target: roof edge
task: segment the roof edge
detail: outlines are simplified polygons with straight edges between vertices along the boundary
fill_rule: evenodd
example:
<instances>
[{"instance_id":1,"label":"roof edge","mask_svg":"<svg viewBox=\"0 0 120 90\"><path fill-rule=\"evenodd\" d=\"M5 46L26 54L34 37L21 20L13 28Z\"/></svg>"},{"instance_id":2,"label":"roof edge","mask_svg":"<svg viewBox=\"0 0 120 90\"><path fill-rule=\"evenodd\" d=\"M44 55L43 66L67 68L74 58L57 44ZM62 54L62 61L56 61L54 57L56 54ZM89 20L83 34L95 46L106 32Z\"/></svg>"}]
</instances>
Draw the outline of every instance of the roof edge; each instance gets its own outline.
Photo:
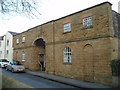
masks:
<instances>
[{"instance_id":1,"label":"roof edge","mask_svg":"<svg viewBox=\"0 0 120 90\"><path fill-rule=\"evenodd\" d=\"M38 25L27 30L17 34L18 35L26 32L30 30L43 25L48 23L56 21L69 16L82 12L92 8L94 8L101 5L108 3L109 5L113 5L108 1L104 1L106 2L103 2L99 4L92 6L87 8L73 13L59 18L54 20L51 20L42 24ZM15 34L14 36L16 36Z\"/></svg>"}]
</instances>

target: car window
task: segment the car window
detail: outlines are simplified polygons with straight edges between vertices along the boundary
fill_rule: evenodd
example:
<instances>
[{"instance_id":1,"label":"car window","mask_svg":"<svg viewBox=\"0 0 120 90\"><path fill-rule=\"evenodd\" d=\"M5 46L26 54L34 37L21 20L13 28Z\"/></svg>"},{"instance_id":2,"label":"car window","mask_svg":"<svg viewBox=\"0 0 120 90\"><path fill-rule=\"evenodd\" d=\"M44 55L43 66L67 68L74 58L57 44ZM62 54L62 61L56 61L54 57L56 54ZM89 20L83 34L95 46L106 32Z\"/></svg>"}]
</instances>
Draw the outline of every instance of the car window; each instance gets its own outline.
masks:
<instances>
[{"instance_id":1,"label":"car window","mask_svg":"<svg viewBox=\"0 0 120 90\"><path fill-rule=\"evenodd\" d=\"M15 65L21 65L21 63L20 62L16 62L16 61L12 63Z\"/></svg>"},{"instance_id":2,"label":"car window","mask_svg":"<svg viewBox=\"0 0 120 90\"><path fill-rule=\"evenodd\" d=\"M8 62L7 59L1 59L2 62Z\"/></svg>"}]
</instances>

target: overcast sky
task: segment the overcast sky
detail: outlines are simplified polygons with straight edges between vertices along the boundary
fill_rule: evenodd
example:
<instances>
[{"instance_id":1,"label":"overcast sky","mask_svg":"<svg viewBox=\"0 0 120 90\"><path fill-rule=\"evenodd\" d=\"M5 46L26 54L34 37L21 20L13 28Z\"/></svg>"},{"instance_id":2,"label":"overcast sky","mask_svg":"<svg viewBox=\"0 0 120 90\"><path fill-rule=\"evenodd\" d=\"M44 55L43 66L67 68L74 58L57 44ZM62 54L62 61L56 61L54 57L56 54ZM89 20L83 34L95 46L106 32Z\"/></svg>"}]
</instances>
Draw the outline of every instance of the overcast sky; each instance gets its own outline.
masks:
<instances>
[{"instance_id":1,"label":"overcast sky","mask_svg":"<svg viewBox=\"0 0 120 90\"><path fill-rule=\"evenodd\" d=\"M29 19L25 17L17 16L9 20L2 20L0 17L0 36L4 35L8 31L18 32L19 33L27 30L28 29L41 24L46 22L49 21L65 16L73 13L90 7L106 1L106 0L37 0L40 1L39 7L39 11L41 14L39 17L39 19ZM118 1L120 1L120 0L108 0L112 4L112 9L117 12L118 12ZM3 18L5 18L4 15Z\"/></svg>"}]
</instances>

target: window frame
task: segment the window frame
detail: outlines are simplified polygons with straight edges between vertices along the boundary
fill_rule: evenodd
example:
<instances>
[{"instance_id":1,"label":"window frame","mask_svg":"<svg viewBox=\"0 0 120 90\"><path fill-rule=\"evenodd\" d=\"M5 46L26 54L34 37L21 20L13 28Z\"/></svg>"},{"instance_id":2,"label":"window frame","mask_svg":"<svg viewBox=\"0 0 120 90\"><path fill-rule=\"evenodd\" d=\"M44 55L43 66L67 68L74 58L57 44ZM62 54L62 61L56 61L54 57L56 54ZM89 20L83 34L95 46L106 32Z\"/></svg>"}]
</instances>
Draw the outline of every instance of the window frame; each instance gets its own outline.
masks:
<instances>
[{"instance_id":1,"label":"window frame","mask_svg":"<svg viewBox=\"0 0 120 90\"><path fill-rule=\"evenodd\" d=\"M22 38L22 43L24 43L26 39L26 37L24 35Z\"/></svg>"},{"instance_id":2,"label":"window frame","mask_svg":"<svg viewBox=\"0 0 120 90\"><path fill-rule=\"evenodd\" d=\"M16 44L19 44L19 38L16 39Z\"/></svg>"},{"instance_id":3,"label":"window frame","mask_svg":"<svg viewBox=\"0 0 120 90\"><path fill-rule=\"evenodd\" d=\"M62 62L67 63L72 63L72 51L70 47L65 47L63 52L64 56L63 60L64 58L64 61Z\"/></svg>"},{"instance_id":4,"label":"window frame","mask_svg":"<svg viewBox=\"0 0 120 90\"><path fill-rule=\"evenodd\" d=\"M10 43L8 38L7 41L7 46L9 46L9 42Z\"/></svg>"},{"instance_id":5,"label":"window frame","mask_svg":"<svg viewBox=\"0 0 120 90\"><path fill-rule=\"evenodd\" d=\"M9 50L6 50L6 56L8 59L9 55Z\"/></svg>"},{"instance_id":6,"label":"window frame","mask_svg":"<svg viewBox=\"0 0 120 90\"><path fill-rule=\"evenodd\" d=\"M63 26L64 29L64 33L71 32L71 23L69 22L70 23L65 23Z\"/></svg>"},{"instance_id":7,"label":"window frame","mask_svg":"<svg viewBox=\"0 0 120 90\"><path fill-rule=\"evenodd\" d=\"M85 28L89 28L93 26L92 20L93 20L92 16L88 16L88 17L83 18L83 27Z\"/></svg>"},{"instance_id":8,"label":"window frame","mask_svg":"<svg viewBox=\"0 0 120 90\"><path fill-rule=\"evenodd\" d=\"M25 62L26 60L26 53L24 52L22 52L22 62Z\"/></svg>"}]
</instances>

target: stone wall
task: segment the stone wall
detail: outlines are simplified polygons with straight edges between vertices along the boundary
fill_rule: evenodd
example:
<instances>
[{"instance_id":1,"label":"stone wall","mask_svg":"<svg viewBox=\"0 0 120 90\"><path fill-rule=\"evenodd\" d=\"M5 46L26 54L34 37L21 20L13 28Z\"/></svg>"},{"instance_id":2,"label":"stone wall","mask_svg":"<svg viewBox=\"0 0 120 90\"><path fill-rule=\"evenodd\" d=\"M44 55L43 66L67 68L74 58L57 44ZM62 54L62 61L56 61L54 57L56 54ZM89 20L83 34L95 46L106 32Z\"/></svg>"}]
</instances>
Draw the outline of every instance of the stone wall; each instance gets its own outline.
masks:
<instances>
[{"instance_id":1,"label":"stone wall","mask_svg":"<svg viewBox=\"0 0 120 90\"><path fill-rule=\"evenodd\" d=\"M112 23L111 25L111 8L109 4L107 2L106 6L105 4L98 6L99 7L89 9L63 18L55 21L54 23L55 35L55 67L55 74L62 75L66 76L67 77L75 78L84 80L89 81L97 82L106 84L105 83L110 84L111 82L111 69L110 65L111 57L111 38L112 34L111 31L112 31L110 27L111 27ZM72 63L64 63L63 60L64 59L63 52L65 47L70 47L72 50ZM93 22L92 20L93 25L91 28L85 29L83 26L83 18L88 16L92 16ZM93 57L90 57L90 55L87 56L84 51L84 47L87 45L90 45L93 49ZM71 32L67 33L64 33L63 29L63 25L66 23L71 23ZM89 68L91 68L92 72L89 71ZM91 60L89 60L89 58L94 58ZM87 66L86 67L86 62L89 65ZM92 74L90 78L86 78L91 75ZM88 75L88 76L84 74L90 74ZM86 52L87 53L90 51Z\"/></svg>"},{"instance_id":2,"label":"stone wall","mask_svg":"<svg viewBox=\"0 0 120 90\"><path fill-rule=\"evenodd\" d=\"M46 51L48 47L46 46L46 50L44 51L43 52L43 48L42 48L35 46L35 41L41 38L45 41L46 45L47 45L47 43L49 43L53 42L53 30L52 30L53 28L52 23L48 23L41 25L42 26L35 27L19 34L15 36L14 37L14 60L21 61L22 61L22 52L24 51L26 54L26 60L25 62L21 62L25 65L25 67L30 69L33 70L40 70L40 67L38 62L39 60L39 54L44 53L42 52L46 53ZM25 42L22 42L22 37L25 37L26 38ZM16 40L19 39L19 43L17 45Z\"/></svg>"},{"instance_id":3,"label":"stone wall","mask_svg":"<svg viewBox=\"0 0 120 90\"><path fill-rule=\"evenodd\" d=\"M112 17L113 19L113 29L114 31L113 32L115 37L119 37L120 39L120 24L119 26L120 20L120 14L116 13L118 12L113 11Z\"/></svg>"},{"instance_id":4,"label":"stone wall","mask_svg":"<svg viewBox=\"0 0 120 90\"><path fill-rule=\"evenodd\" d=\"M110 65L111 56L110 58L111 54L111 51L110 38L102 38L100 39L89 40L83 41L74 42L63 44L59 44L55 45L55 68L56 66L55 71L56 73L54 74L63 75L67 77L75 78L84 80L87 77L84 77L84 75L85 69L87 73L89 69L89 68L93 68L93 74L94 82L111 83L111 69L109 63ZM66 46L69 46L72 50L72 63L64 63L63 60L64 56L63 58L63 51ZM93 55L93 60L89 61L90 58L92 57L88 55L88 54L84 52L84 48L87 44L88 45L92 46L93 50L93 53L91 52ZM85 66L85 63L87 63L87 66ZM84 59L87 58L87 60ZM89 51L89 48L88 49Z\"/></svg>"},{"instance_id":5,"label":"stone wall","mask_svg":"<svg viewBox=\"0 0 120 90\"><path fill-rule=\"evenodd\" d=\"M35 46L34 42L39 39L42 38L45 42L45 53L44 51L45 57L45 62L46 70L45 72L68 77L75 78L82 80L94 82L97 82L105 84L111 84L112 76L110 64L110 62L116 55L118 49L116 49L117 47L113 45L118 45L116 41L117 39L114 38L113 29L113 21L112 15L111 4L107 2L106 2L84 10L78 12L64 17L56 20L52 21L46 23L33 28L21 33L18 35L14 36L14 59L17 60L21 61L21 54L23 51L26 52L26 57L27 57L25 62L21 62L25 65L25 67L30 69L33 70L40 70L40 67L38 63L39 57L39 53L42 52L43 48L39 48ZM64 58L64 54L63 52L65 47L70 47L72 51L72 62L70 63L65 63L63 62ZM88 17L88 16L92 16L92 27L88 28L84 28L83 25L83 18ZM71 23L71 32L68 33L64 33L63 26L66 23ZM17 37L21 40L24 35L26 37L26 41L23 43L16 44ZM113 52L115 48L115 55ZM117 44L113 44L113 42L115 43Z\"/></svg>"}]
</instances>

